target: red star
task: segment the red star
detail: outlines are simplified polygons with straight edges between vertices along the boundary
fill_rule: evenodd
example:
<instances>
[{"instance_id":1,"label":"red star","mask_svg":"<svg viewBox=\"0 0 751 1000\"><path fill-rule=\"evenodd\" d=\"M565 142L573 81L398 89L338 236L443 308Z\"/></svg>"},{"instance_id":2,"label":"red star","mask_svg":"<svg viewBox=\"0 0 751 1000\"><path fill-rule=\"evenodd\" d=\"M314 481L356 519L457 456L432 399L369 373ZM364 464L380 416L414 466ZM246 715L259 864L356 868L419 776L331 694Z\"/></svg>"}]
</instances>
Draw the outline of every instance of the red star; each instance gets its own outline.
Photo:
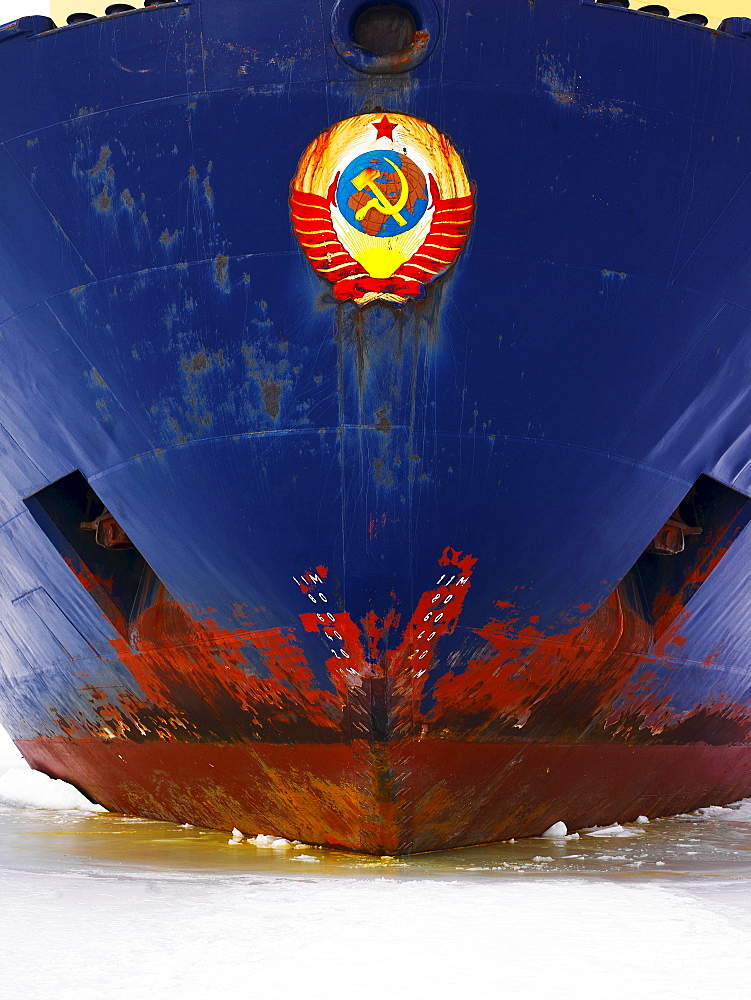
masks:
<instances>
[{"instance_id":1,"label":"red star","mask_svg":"<svg viewBox=\"0 0 751 1000\"><path fill-rule=\"evenodd\" d=\"M391 123L385 115L380 121L371 123L372 127L376 128L376 138L380 138L385 137L391 140L393 139L393 131L396 126L396 123Z\"/></svg>"}]
</instances>

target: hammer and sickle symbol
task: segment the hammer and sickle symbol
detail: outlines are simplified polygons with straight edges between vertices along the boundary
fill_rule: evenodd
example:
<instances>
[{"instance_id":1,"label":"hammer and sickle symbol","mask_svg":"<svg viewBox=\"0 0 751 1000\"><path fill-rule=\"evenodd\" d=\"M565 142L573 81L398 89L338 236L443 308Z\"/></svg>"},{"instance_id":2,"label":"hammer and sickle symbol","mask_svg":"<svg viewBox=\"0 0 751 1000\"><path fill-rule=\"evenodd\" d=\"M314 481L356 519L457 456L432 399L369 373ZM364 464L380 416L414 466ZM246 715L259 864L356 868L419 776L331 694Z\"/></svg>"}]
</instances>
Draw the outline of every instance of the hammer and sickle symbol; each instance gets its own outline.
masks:
<instances>
[{"instance_id":1,"label":"hammer and sickle symbol","mask_svg":"<svg viewBox=\"0 0 751 1000\"><path fill-rule=\"evenodd\" d=\"M383 157L394 170L400 179L401 188L399 197L394 204L389 201L375 182L381 174L381 170L369 167L352 179L352 183L359 192L367 188L375 195L355 213L355 219L359 221L373 208L385 215L394 217L400 226L405 226L407 221L401 213L407 202L409 191L409 185L401 169L387 157Z\"/></svg>"}]
</instances>

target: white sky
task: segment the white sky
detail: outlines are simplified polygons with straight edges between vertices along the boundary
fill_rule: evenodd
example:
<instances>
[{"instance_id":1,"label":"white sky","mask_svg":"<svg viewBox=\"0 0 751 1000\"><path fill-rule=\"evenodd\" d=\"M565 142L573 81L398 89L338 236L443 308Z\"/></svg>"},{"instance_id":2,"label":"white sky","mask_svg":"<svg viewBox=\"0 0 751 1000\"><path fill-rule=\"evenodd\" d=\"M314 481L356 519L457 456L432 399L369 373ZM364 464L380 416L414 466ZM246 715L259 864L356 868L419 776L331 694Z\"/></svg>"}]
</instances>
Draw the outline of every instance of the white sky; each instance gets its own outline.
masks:
<instances>
[{"instance_id":1,"label":"white sky","mask_svg":"<svg viewBox=\"0 0 751 1000\"><path fill-rule=\"evenodd\" d=\"M21 16L39 14L49 14L52 8L52 14L59 25L64 24L66 15L75 11L84 11L101 15L107 3L114 0L0 0L0 25L10 22ZM751 0L695 0L661 0L670 10L674 17L686 12L700 12L709 17L709 26L716 26L724 17L739 16L751 16ZM631 7L637 8L651 1L649 0L632 0ZM142 0L125 0L136 7L142 6ZM547 3L559 0L541 0Z\"/></svg>"},{"instance_id":2,"label":"white sky","mask_svg":"<svg viewBox=\"0 0 751 1000\"><path fill-rule=\"evenodd\" d=\"M21 16L30 15L48 14L50 9L50 4L49 0L0 0L0 24L5 24Z\"/></svg>"},{"instance_id":3,"label":"white sky","mask_svg":"<svg viewBox=\"0 0 751 1000\"><path fill-rule=\"evenodd\" d=\"M98 15L102 15L106 6L116 0L0 0L0 25L6 24L22 16L37 15L51 15L58 25L63 25L68 14L74 12L88 12ZM144 0L123 0L135 7L141 7Z\"/></svg>"}]
</instances>

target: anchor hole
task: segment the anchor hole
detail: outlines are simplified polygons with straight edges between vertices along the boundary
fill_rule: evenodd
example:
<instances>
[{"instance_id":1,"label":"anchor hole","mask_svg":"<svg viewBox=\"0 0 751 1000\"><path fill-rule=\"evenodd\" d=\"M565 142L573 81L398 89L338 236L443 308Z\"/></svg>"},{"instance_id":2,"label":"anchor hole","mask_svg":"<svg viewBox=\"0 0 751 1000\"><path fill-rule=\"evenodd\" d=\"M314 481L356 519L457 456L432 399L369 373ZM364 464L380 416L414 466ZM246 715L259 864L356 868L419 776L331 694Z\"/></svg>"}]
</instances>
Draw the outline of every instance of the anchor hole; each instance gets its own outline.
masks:
<instances>
[{"instance_id":1,"label":"anchor hole","mask_svg":"<svg viewBox=\"0 0 751 1000\"><path fill-rule=\"evenodd\" d=\"M413 15L409 9L397 4L378 4L364 9L356 19L352 33L355 43L365 49L379 56L392 55L405 49L413 43L418 28Z\"/></svg>"}]
</instances>

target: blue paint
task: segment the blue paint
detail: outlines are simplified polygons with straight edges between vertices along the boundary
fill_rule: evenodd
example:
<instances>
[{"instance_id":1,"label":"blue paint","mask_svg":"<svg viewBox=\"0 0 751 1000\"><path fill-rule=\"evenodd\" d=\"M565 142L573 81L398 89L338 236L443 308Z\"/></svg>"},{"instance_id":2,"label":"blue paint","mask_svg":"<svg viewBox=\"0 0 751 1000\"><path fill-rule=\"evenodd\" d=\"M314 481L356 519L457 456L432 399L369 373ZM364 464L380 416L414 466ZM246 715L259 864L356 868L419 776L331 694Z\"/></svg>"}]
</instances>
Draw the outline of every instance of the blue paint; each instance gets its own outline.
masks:
<instances>
[{"instance_id":1,"label":"blue paint","mask_svg":"<svg viewBox=\"0 0 751 1000\"><path fill-rule=\"evenodd\" d=\"M237 627L240 607L261 627L292 626L320 685L328 685L326 644L298 624L305 605L292 577L319 563L328 566L338 606L357 622L396 606L405 620L439 575L437 559L447 545L479 559L457 633L441 643L431 667L431 683L451 668L452 656L508 601L521 629L534 617L543 633L565 633L603 602L702 473L749 494L748 373L751 368L751 180L751 46L744 38L586 2L437 4L441 29L433 50L406 74L363 74L338 54L330 38L330 1L194 0L39 33L39 22L0 35L0 146L0 645L0 712L16 735L58 732L56 715L95 720L80 674L104 688L134 690L131 674L111 650L116 634L27 511L23 499L80 468L177 601L223 628ZM452 271L404 309L336 305L296 245L289 221L289 185L304 147L337 120L376 107L423 118L451 137L476 185L477 211L469 244ZM749 534L746 530L691 603L681 670L668 663L662 671L666 694L681 709L722 690L736 704L749 698ZM60 656L58 641L41 628L29 647L28 593L44 593L95 654Z\"/></svg>"}]
</instances>

